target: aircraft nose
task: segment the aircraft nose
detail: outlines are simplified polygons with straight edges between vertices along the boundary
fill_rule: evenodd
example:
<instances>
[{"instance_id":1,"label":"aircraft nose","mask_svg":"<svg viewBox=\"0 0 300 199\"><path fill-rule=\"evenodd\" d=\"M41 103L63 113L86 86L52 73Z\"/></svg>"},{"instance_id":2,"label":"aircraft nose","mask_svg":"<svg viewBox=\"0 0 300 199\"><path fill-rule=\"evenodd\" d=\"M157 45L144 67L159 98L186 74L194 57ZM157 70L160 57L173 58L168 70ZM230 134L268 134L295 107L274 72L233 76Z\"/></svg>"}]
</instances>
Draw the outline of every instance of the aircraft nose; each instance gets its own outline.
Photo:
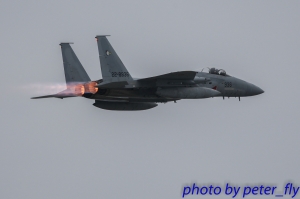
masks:
<instances>
[{"instance_id":1,"label":"aircraft nose","mask_svg":"<svg viewBox=\"0 0 300 199\"><path fill-rule=\"evenodd\" d=\"M258 95L264 93L264 91L260 88L259 87L252 84L249 84L248 86L247 93L249 96Z\"/></svg>"}]
</instances>

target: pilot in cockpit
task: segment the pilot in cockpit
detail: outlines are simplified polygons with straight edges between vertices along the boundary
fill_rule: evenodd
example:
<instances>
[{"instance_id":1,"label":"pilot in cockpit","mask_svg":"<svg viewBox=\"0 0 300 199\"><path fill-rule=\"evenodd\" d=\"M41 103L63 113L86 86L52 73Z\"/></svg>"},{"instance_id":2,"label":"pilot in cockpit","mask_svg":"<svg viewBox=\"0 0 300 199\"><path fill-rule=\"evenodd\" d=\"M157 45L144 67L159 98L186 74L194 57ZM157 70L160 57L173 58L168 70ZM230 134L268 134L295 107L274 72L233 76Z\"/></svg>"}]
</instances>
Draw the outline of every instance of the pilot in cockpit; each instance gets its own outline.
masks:
<instances>
[{"instance_id":1,"label":"pilot in cockpit","mask_svg":"<svg viewBox=\"0 0 300 199\"><path fill-rule=\"evenodd\" d=\"M214 74L219 75L226 76L226 74L225 70L222 69L210 68L209 71L210 74Z\"/></svg>"},{"instance_id":2,"label":"pilot in cockpit","mask_svg":"<svg viewBox=\"0 0 300 199\"><path fill-rule=\"evenodd\" d=\"M215 68L210 68L209 71L210 74L218 74L219 70Z\"/></svg>"}]
</instances>

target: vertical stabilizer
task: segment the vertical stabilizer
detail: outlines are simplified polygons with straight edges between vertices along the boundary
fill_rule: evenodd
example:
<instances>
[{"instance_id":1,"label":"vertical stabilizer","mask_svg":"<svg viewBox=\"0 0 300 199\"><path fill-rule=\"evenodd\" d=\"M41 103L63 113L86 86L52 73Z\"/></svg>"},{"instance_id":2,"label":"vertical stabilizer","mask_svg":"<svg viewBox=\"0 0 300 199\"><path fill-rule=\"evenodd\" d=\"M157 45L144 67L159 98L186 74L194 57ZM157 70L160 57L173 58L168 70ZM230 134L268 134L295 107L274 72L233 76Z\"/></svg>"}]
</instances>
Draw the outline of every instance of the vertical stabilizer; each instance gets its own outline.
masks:
<instances>
[{"instance_id":1,"label":"vertical stabilizer","mask_svg":"<svg viewBox=\"0 0 300 199\"><path fill-rule=\"evenodd\" d=\"M131 75L130 74L127 70L126 68L109 42L106 37L108 35L98 35L100 36L96 36L98 46L100 63L101 64L101 68L103 80L105 82L110 82L127 81L131 81L132 79Z\"/></svg>"},{"instance_id":2,"label":"vertical stabilizer","mask_svg":"<svg viewBox=\"0 0 300 199\"><path fill-rule=\"evenodd\" d=\"M79 82L86 82L91 81L88 75L77 57L70 45L72 43L61 43L60 46L61 46L63 62L65 75L66 83Z\"/></svg>"}]
</instances>

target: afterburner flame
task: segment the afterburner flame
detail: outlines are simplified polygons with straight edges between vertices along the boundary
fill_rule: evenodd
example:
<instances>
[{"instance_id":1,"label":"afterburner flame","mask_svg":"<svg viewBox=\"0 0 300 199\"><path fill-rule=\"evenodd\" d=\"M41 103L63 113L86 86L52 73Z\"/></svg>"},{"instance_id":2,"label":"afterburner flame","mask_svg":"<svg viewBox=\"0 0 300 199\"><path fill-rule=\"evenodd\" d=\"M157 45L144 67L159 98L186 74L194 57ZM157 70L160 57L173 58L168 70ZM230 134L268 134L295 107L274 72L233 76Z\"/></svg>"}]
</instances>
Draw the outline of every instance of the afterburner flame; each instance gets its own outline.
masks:
<instances>
[{"instance_id":1,"label":"afterburner flame","mask_svg":"<svg viewBox=\"0 0 300 199\"><path fill-rule=\"evenodd\" d=\"M84 86L80 84L78 85L76 85L74 89L74 94L78 96L82 96L85 92Z\"/></svg>"},{"instance_id":2,"label":"afterburner flame","mask_svg":"<svg viewBox=\"0 0 300 199\"><path fill-rule=\"evenodd\" d=\"M30 92L34 95L47 95L51 94L62 93L62 92L67 95L81 96L85 94L85 93L89 94L93 94L97 93L98 89L99 88L95 87L97 84L97 82L91 81L92 82L82 83L77 82L65 84L66 83L54 83L42 84L38 83L20 86L20 88L26 92Z\"/></svg>"},{"instance_id":3,"label":"afterburner flame","mask_svg":"<svg viewBox=\"0 0 300 199\"><path fill-rule=\"evenodd\" d=\"M95 94L98 90L98 88L94 86L98 85L97 84L96 82L87 82L89 83L81 84L70 84L67 86L67 90L70 90L74 95L81 96L86 93L90 93Z\"/></svg>"},{"instance_id":4,"label":"afterburner flame","mask_svg":"<svg viewBox=\"0 0 300 199\"><path fill-rule=\"evenodd\" d=\"M95 94L98 90L98 88L94 86L98 85L97 84L96 82L91 82L87 83L84 85L85 93L90 93Z\"/></svg>"},{"instance_id":5,"label":"afterburner flame","mask_svg":"<svg viewBox=\"0 0 300 199\"><path fill-rule=\"evenodd\" d=\"M34 83L30 84L25 84L18 87L19 88L23 91L27 93L31 93L33 95L45 95L54 94L62 91L66 89L66 84L64 83Z\"/></svg>"}]
</instances>

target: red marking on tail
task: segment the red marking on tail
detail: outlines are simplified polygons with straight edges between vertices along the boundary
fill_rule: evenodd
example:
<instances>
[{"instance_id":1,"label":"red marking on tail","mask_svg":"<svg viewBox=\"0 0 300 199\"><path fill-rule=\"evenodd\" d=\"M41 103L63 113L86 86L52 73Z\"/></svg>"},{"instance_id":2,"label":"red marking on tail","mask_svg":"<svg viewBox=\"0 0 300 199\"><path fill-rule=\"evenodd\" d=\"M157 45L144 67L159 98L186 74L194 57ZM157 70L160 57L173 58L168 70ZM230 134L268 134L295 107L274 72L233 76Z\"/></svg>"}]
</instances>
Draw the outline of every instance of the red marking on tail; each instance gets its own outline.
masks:
<instances>
[{"instance_id":1,"label":"red marking on tail","mask_svg":"<svg viewBox=\"0 0 300 199\"><path fill-rule=\"evenodd\" d=\"M217 86L215 86L211 89L217 90Z\"/></svg>"}]
</instances>

